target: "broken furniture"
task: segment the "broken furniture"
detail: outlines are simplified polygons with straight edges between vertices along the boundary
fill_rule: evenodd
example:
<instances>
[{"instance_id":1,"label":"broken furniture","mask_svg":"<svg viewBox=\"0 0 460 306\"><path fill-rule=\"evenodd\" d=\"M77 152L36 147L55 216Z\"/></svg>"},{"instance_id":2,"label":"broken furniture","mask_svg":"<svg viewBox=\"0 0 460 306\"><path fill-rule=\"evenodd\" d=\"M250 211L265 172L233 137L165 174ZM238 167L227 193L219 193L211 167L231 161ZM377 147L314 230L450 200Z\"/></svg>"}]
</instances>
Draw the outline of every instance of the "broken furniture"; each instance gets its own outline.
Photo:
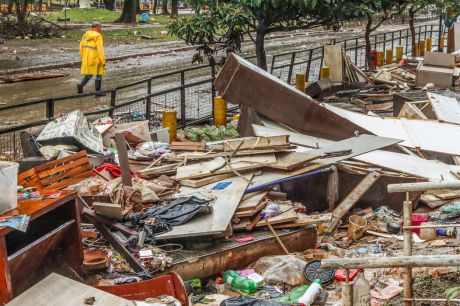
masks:
<instances>
[{"instance_id":1,"label":"broken furniture","mask_svg":"<svg viewBox=\"0 0 460 306\"><path fill-rule=\"evenodd\" d=\"M426 52L424 59L417 67L416 84L417 87L423 87L427 84L430 83L434 84L435 87L443 89L451 88L453 83L453 77L455 62L455 55L447 53L435 52Z\"/></svg>"},{"instance_id":2,"label":"broken furniture","mask_svg":"<svg viewBox=\"0 0 460 306\"><path fill-rule=\"evenodd\" d=\"M54 199L32 199L19 201L17 208L1 216L5 217L20 214L26 214L30 215L29 225L26 233L20 232L7 227L0 228L0 252L2 260L0 267L0 303L6 303L32 285L40 278L40 271L51 252L61 246L66 261L70 268L77 273L81 273L81 266L83 259L83 252L80 231L80 216L76 201L76 194L69 191L62 191L61 195Z\"/></svg>"},{"instance_id":3,"label":"broken furniture","mask_svg":"<svg viewBox=\"0 0 460 306\"><path fill-rule=\"evenodd\" d=\"M37 188L39 192L49 192L59 190L76 183L92 175L92 167L90 164L86 151L81 151L71 155L33 168L19 174L18 179L18 185L24 187L33 187Z\"/></svg>"},{"instance_id":4,"label":"broken furniture","mask_svg":"<svg viewBox=\"0 0 460 306\"><path fill-rule=\"evenodd\" d=\"M183 306L189 306L186 289L182 279L176 272L169 272L165 274L148 280L135 283L131 283L111 286L94 286L96 288L123 298L130 300L144 300L162 295L167 295L175 297L181 302Z\"/></svg>"}]
</instances>

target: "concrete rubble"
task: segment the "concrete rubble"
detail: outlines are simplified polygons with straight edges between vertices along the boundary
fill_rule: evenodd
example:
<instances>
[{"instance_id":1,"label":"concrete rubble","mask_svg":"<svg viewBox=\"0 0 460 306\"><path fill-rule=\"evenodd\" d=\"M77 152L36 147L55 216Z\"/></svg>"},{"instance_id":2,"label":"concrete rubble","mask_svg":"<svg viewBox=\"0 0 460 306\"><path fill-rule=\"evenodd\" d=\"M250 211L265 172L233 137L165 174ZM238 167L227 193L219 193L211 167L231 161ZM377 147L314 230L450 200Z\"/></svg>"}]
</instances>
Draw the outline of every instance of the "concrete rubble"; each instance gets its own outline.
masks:
<instances>
[{"instance_id":1,"label":"concrete rubble","mask_svg":"<svg viewBox=\"0 0 460 306\"><path fill-rule=\"evenodd\" d=\"M150 132L148 121L118 123L110 118L100 118L92 123L78 111L49 123L32 142L25 136L23 146L31 148L20 166L18 178L18 211L24 211L24 205L57 201L70 194L77 194L79 240L71 242L81 246L81 273L61 273L80 282L53 274L14 293L12 305L23 305L41 290L62 290L79 286L86 304L112 299L111 305L126 305L132 300L141 300L148 305L296 305L313 293L313 302L304 305L399 305L424 301L430 305L442 305L445 290L458 284L458 266L460 262L460 143L455 141L460 133L460 109L457 98L455 56L426 53L424 62L405 62L386 65L369 72L361 71L344 56L340 44L325 47L326 62L339 61L340 73L334 70L330 77L309 85L303 92L262 70L235 54L230 55L214 82L218 92L229 103L240 105L241 113L224 127L200 126L180 131L176 140L170 128ZM441 73L443 78L432 77L438 61L450 61ZM84 299L82 295L69 297L63 293L55 299ZM30 227L36 229L35 218L31 213Z\"/></svg>"}]
</instances>

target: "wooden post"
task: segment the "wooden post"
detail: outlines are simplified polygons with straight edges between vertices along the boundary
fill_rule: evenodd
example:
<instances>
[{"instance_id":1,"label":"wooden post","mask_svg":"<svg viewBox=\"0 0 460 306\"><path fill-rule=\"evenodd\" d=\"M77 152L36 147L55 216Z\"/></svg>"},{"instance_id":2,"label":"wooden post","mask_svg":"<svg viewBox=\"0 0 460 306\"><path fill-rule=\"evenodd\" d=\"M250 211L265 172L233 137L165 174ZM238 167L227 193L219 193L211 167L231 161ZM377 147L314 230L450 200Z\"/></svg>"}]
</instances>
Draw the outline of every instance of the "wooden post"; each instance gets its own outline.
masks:
<instances>
[{"instance_id":1,"label":"wooden post","mask_svg":"<svg viewBox=\"0 0 460 306\"><path fill-rule=\"evenodd\" d=\"M345 274L346 272L346 281L342 286L342 306L353 306L353 284L349 282L349 269L346 269Z\"/></svg>"},{"instance_id":2,"label":"wooden post","mask_svg":"<svg viewBox=\"0 0 460 306\"><path fill-rule=\"evenodd\" d=\"M126 144L126 141L123 133L116 133L115 135L115 139L117 150L118 159L120 168L121 168L122 179L122 183L124 186L128 186L132 187L131 173L130 171L129 162Z\"/></svg>"},{"instance_id":3,"label":"wooden post","mask_svg":"<svg viewBox=\"0 0 460 306\"><path fill-rule=\"evenodd\" d=\"M454 28L452 25L452 27L448 29L447 36L447 53L451 53L455 51L455 39Z\"/></svg>"},{"instance_id":4,"label":"wooden post","mask_svg":"<svg viewBox=\"0 0 460 306\"><path fill-rule=\"evenodd\" d=\"M407 267L403 270L405 270L403 280L403 298L408 299L412 298L412 267ZM409 199L409 191L406 194L406 200L403 204L403 227L412 226L412 203ZM407 228L403 229L403 236L404 240L403 245L403 252L404 256L412 256L412 230ZM411 306L413 302L404 299L404 306Z\"/></svg>"}]
</instances>

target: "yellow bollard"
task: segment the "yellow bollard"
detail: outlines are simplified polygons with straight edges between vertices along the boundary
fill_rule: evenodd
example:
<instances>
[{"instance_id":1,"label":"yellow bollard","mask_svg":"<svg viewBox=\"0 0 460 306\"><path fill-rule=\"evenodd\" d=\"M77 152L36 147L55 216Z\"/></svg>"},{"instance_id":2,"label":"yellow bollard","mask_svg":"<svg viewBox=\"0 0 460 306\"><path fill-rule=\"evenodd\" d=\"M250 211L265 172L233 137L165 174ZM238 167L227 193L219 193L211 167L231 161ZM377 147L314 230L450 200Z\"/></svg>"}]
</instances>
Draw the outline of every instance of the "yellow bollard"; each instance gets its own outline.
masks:
<instances>
[{"instance_id":1,"label":"yellow bollard","mask_svg":"<svg viewBox=\"0 0 460 306\"><path fill-rule=\"evenodd\" d=\"M169 128L170 142L176 141L177 139L177 122L176 111L173 109L166 109L163 111L162 118L162 127L165 128Z\"/></svg>"},{"instance_id":2,"label":"yellow bollard","mask_svg":"<svg viewBox=\"0 0 460 306\"><path fill-rule=\"evenodd\" d=\"M427 52L431 52L432 48L432 38L430 37L426 39L426 50Z\"/></svg>"},{"instance_id":3,"label":"yellow bollard","mask_svg":"<svg viewBox=\"0 0 460 306\"><path fill-rule=\"evenodd\" d=\"M382 51L377 51L377 66L380 67L384 65L385 53Z\"/></svg>"},{"instance_id":4,"label":"yellow bollard","mask_svg":"<svg viewBox=\"0 0 460 306\"><path fill-rule=\"evenodd\" d=\"M385 62L388 66L388 64L392 64L393 62L393 50L391 49L387 49L386 51Z\"/></svg>"},{"instance_id":5,"label":"yellow bollard","mask_svg":"<svg viewBox=\"0 0 460 306\"><path fill-rule=\"evenodd\" d=\"M305 92L305 79L306 81L305 74L303 73L297 73L296 76L296 80L295 87L300 91Z\"/></svg>"},{"instance_id":6,"label":"yellow bollard","mask_svg":"<svg viewBox=\"0 0 460 306\"><path fill-rule=\"evenodd\" d=\"M214 125L219 126L226 126L227 124L227 105L226 101L222 97L218 96L214 98Z\"/></svg>"},{"instance_id":7,"label":"yellow bollard","mask_svg":"<svg viewBox=\"0 0 460 306\"><path fill-rule=\"evenodd\" d=\"M330 78L330 67L328 66L323 66L322 68L321 66L320 73L320 78L321 80Z\"/></svg>"},{"instance_id":8,"label":"yellow bollard","mask_svg":"<svg viewBox=\"0 0 460 306\"><path fill-rule=\"evenodd\" d=\"M419 56L423 57L425 54L425 46L426 48L425 40L420 40L419 45Z\"/></svg>"},{"instance_id":9,"label":"yellow bollard","mask_svg":"<svg viewBox=\"0 0 460 306\"><path fill-rule=\"evenodd\" d=\"M445 42L445 38L446 37L442 36L441 35L439 44L440 46L441 52L444 52Z\"/></svg>"},{"instance_id":10,"label":"yellow bollard","mask_svg":"<svg viewBox=\"0 0 460 306\"><path fill-rule=\"evenodd\" d=\"M396 60L398 63L402 60L403 56L403 47L401 46L397 46L396 49Z\"/></svg>"}]
</instances>

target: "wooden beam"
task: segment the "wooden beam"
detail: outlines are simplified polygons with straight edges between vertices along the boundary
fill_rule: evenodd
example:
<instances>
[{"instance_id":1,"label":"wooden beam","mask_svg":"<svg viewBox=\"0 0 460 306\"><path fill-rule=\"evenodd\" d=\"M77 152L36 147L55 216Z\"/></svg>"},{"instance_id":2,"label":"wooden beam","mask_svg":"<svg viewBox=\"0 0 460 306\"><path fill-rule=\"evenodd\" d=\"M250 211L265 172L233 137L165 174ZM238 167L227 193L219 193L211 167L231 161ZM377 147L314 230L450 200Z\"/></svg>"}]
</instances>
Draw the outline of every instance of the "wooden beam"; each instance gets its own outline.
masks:
<instances>
[{"instance_id":1,"label":"wooden beam","mask_svg":"<svg viewBox=\"0 0 460 306\"><path fill-rule=\"evenodd\" d=\"M123 185L132 187L132 183L131 174L129 166L129 162L126 144L126 141L123 133L116 133L115 136L115 140L116 144L119 163L120 169L121 167L122 181Z\"/></svg>"},{"instance_id":2,"label":"wooden beam","mask_svg":"<svg viewBox=\"0 0 460 306\"><path fill-rule=\"evenodd\" d=\"M378 179L382 175L376 171L372 171L359 182L356 186L334 210L332 214L332 219L331 226L329 230L330 233L334 232L338 226L340 221L351 209Z\"/></svg>"},{"instance_id":3,"label":"wooden beam","mask_svg":"<svg viewBox=\"0 0 460 306\"><path fill-rule=\"evenodd\" d=\"M460 266L460 255L414 255L410 256L380 257L341 258L327 259L321 260L321 268L330 269L337 269L342 268L347 269L360 268L364 269L369 268L386 268L409 267L451 267Z\"/></svg>"}]
</instances>

